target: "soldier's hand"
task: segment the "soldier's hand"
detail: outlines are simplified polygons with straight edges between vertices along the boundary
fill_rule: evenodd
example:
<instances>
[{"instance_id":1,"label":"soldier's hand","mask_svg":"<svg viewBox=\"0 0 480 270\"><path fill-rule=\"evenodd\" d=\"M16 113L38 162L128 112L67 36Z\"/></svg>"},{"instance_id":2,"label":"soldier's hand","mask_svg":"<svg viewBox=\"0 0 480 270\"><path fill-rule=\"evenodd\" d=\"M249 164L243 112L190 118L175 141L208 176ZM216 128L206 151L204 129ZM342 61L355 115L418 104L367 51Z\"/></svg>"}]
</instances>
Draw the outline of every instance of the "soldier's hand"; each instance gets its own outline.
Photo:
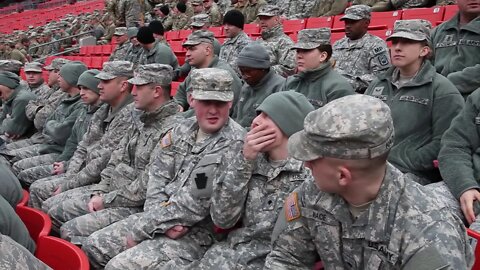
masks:
<instances>
[{"instance_id":1,"label":"soldier's hand","mask_svg":"<svg viewBox=\"0 0 480 270\"><path fill-rule=\"evenodd\" d=\"M95 212L104 209L103 199L101 196L97 195L96 195L92 197L89 202L88 205L89 212Z\"/></svg>"},{"instance_id":2,"label":"soldier's hand","mask_svg":"<svg viewBox=\"0 0 480 270\"><path fill-rule=\"evenodd\" d=\"M65 172L64 169L64 163L62 162L54 162L53 165L53 170L54 168L53 173L54 175L58 175L63 173Z\"/></svg>"},{"instance_id":3,"label":"soldier's hand","mask_svg":"<svg viewBox=\"0 0 480 270\"><path fill-rule=\"evenodd\" d=\"M460 200L461 208L463 213L469 224L473 223L475 221L476 217L474 212L473 205L474 201L480 201L480 192L476 189L471 189L466 191L461 195Z\"/></svg>"},{"instance_id":4,"label":"soldier's hand","mask_svg":"<svg viewBox=\"0 0 480 270\"><path fill-rule=\"evenodd\" d=\"M182 105L178 105L178 112L183 112L184 110L183 106Z\"/></svg>"},{"instance_id":5,"label":"soldier's hand","mask_svg":"<svg viewBox=\"0 0 480 270\"><path fill-rule=\"evenodd\" d=\"M165 235L171 239L177 239L185 235L189 230L189 229L190 228L179 225L175 225L175 226L171 228L165 232Z\"/></svg>"},{"instance_id":6,"label":"soldier's hand","mask_svg":"<svg viewBox=\"0 0 480 270\"><path fill-rule=\"evenodd\" d=\"M61 191L61 187L59 185L54 192L52 196L54 196L59 194L63 191Z\"/></svg>"},{"instance_id":7,"label":"soldier's hand","mask_svg":"<svg viewBox=\"0 0 480 270\"><path fill-rule=\"evenodd\" d=\"M252 124L252 129L247 133L244 144L243 151L244 158L248 160L254 160L262 149L271 144L275 141L275 130L264 125L255 123Z\"/></svg>"},{"instance_id":8,"label":"soldier's hand","mask_svg":"<svg viewBox=\"0 0 480 270\"><path fill-rule=\"evenodd\" d=\"M126 241L126 245L127 249L131 248L137 245L138 243L134 241L132 236L129 234L128 236L127 234Z\"/></svg>"}]
</instances>

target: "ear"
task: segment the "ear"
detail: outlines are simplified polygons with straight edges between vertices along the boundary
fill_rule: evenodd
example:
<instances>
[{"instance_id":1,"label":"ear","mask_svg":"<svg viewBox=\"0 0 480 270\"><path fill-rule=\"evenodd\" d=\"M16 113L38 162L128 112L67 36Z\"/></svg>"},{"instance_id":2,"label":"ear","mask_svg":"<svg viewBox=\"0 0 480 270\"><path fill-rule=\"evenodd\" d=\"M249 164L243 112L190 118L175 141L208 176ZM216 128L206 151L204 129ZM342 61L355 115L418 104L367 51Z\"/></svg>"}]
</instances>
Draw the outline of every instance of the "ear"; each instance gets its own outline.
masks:
<instances>
[{"instance_id":1,"label":"ear","mask_svg":"<svg viewBox=\"0 0 480 270\"><path fill-rule=\"evenodd\" d=\"M187 95L187 99L189 106L193 108L195 107L194 104L194 100L191 93L188 93Z\"/></svg>"},{"instance_id":2,"label":"ear","mask_svg":"<svg viewBox=\"0 0 480 270\"><path fill-rule=\"evenodd\" d=\"M154 92L154 98L156 98L161 97L163 92L163 88L159 85L157 85L156 87L155 85Z\"/></svg>"},{"instance_id":3,"label":"ear","mask_svg":"<svg viewBox=\"0 0 480 270\"><path fill-rule=\"evenodd\" d=\"M352 175L350 171L347 167L343 166L340 166L339 169L340 177L339 175L338 184L343 187L344 187L350 184L352 180Z\"/></svg>"},{"instance_id":4,"label":"ear","mask_svg":"<svg viewBox=\"0 0 480 270\"><path fill-rule=\"evenodd\" d=\"M327 52L323 51L321 51L320 54L320 60L322 63L325 62L328 56Z\"/></svg>"},{"instance_id":5,"label":"ear","mask_svg":"<svg viewBox=\"0 0 480 270\"><path fill-rule=\"evenodd\" d=\"M420 56L422 57L426 57L430 52L431 50L429 46L423 46L420 52Z\"/></svg>"}]
</instances>

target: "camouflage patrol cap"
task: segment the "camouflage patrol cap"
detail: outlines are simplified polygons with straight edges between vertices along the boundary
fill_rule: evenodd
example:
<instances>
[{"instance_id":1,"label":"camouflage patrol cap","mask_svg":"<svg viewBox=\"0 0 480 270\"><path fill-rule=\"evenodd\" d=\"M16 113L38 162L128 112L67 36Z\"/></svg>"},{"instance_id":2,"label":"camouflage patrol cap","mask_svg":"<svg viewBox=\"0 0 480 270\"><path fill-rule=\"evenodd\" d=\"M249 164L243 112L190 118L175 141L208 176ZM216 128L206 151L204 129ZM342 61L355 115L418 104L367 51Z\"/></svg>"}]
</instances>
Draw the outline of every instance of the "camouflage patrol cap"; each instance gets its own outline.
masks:
<instances>
[{"instance_id":1,"label":"camouflage patrol cap","mask_svg":"<svg viewBox=\"0 0 480 270\"><path fill-rule=\"evenodd\" d=\"M70 60L62 58L55 58L50 65L45 66L44 69L49 71L54 70L60 70L62 66L66 64L67 63L71 62Z\"/></svg>"},{"instance_id":2,"label":"camouflage patrol cap","mask_svg":"<svg viewBox=\"0 0 480 270\"><path fill-rule=\"evenodd\" d=\"M24 71L27 72L34 72L41 73L42 71L42 64L38 62L29 62L31 63L26 63L24 67Z\"/></svg>"},{"instance_id":3,"label":"camouflage patrol cap","mask_svg":"<svg viewBox=\"0 0 480 270\"><path fill-rule=\"evenodd\" d=\"M21 62L17 60L0 60L0 71L7 71L11 72L16 73L20 72L21 67L23 66L22 62Z\"/></svg>"},{"instance_id":4,"label":"camouflage patrol cap","mask_svg":"<svg viewBox=\"0 0 480 270\"><path fill-rule=\"evenodd\" d=\"M191 5L194 6L203 5L203 1L201 0L191 0Z\"/></svg>"},{"instance_id":5,"label":"camouflage patrol cap","mask_svg":"<svg viewBox=\"0 0 480 270\"><path fill-rule=\"evenodd\" d=\"M126 27L119 27L115 28L115 30L114 35L118 36L122 36L127 34L127 30L128 31Z\"/></svg>"},{"instance_id":6,"label":"camouflage patrol cap","mask_svg":"<svg viewBox=\"0 0 480 270\"><path fill-rule=\"evenodd\" d=\"M355 20L370 19L371 17L371 7L370 7L366 5L353 5L345 10L344 14L346 14L344 16L339 19L342 20L347 20L345 19L351 20Z\"/></svg>"},{"instance_id":7,"label":"camouflage patrol cap","mask_svg":"<svg viewBox=\"0 0 480 270\"><path fill-rule=\"evenodd\" d=\"M210 23L210 17L206 14L203 13L201 14L196 15L191 18L192 19L192 23L189 25L192 27L203 27L205 24Z\"/></svg>"},{"instance_id":8,"label":"camouflage patrol cap","mask_svg":"<svg viewBox=\"0 0 480 270\"><path fill-rule=\"evenodd\" d=\"M201 43L208 43L213 44L214 40L214 34L211 32L207 30L198 30L189 35L187 39L182 45L183 46L193 46L197 45Z\"/></svg>"},{"instance_id":9,"label":"camouflage patrol cap","mask_svg":"<svg viewBox=\"0 0 480 270\"><path fill-rule=\"evenodd\" d=\"M214 100L228 102L233 100L234 94L231 88L233 82L233 78L231 74L227 71L222 69L214 68L204 68L202 69L196 69L191 71L191 80L190 84L192 92L192 98L199 100Z\"/></svg>"},{"instance_id":10,"label":"camouflage patrol cap","mask_svg":"<svg viewBox=\"0 0 480 270\"><path fill-rule=\"evenodd\" d=\"M278 6L274 5L265 5L261 7L260 8L257 16L269 16L267 17L279 16L280 14L280 10Z\"/></svg>"},{"instance_id":11,"label":"camouflage patrol cap","mask_svg":"<svg viewBox=\"0 0 480 270\"><path fill-rule=\"evenodd\" d=\"M134 85L143 85L151 83L154 83L162 85L170 85L172 81L173 73L173 68L169 65L159 64L155 63L155 64L140 65L134 72L134 77L127 81Z\"/></svg>"},{"instance_id":12,"label":"camouflage patrol cap","mask_svg":"<svg viewBox=\"0 0 480 270\"><path fill-rule=\"evenodd\" d=\"M127 33L129 39L130 39L137 36L138 32L138 28L136 27L129 27Z\"/></svg>"},{"instance_id":13,"label":"camouflage patrol cap","mask_svg":"<svg viewBox=\"0 0 480 270\"><path fill-rule=\"evenodd\" d=\"M393 145L394 133L394 128L389 106L377 98L365 95L352 95L339 98L308 114L304 121L304 130L298 132L291 136L288 142L288 150L290 155L297 159L305 161L309 161L324 157L352 160L363 159L370 159L375 158L387 153Z\"/></svg>"},{"instance_id":14,"label":"camouflage patrol cap","mask_svg":"<svg viewBox=\"0 0 480 270\"><path fill-rule=\"evenodd\" d=\"M425 40L429 42L431 41L430 33L430 29L432 29L432 25L429 21L420 19L413 19L411 20L399 20L395 22L393 33L386 39L387 41L393 38L403 38L418 41L423 41Z\"/></svg>"},{"instance_id":15,"label":"camouflage patrol cap","mask_svg":"<svg viewBox=\"0 0 480 270\"><path fill-rule=\"evenodd\" d=\"M331 33L330 28L318 28L314 29L304 29L298 32L298 40L296 44L291 49L304 49L308 50L317 48L321 45L331 45L330 41Z\"/></svg>"},{"instance_id":16,"label":"camouflage patrol cap","mask_svg":"<svg viewBox=\"0 0 480 270\"><path fill-rule=\"evenodd\" d=\"M117 77L123 77L132 78L133 76L133 65L131 62L127 61L112 61L108 62L104 62L102 71L94 77L98 78L102 80L111 80Z\"/></svg>"}]
</instances>

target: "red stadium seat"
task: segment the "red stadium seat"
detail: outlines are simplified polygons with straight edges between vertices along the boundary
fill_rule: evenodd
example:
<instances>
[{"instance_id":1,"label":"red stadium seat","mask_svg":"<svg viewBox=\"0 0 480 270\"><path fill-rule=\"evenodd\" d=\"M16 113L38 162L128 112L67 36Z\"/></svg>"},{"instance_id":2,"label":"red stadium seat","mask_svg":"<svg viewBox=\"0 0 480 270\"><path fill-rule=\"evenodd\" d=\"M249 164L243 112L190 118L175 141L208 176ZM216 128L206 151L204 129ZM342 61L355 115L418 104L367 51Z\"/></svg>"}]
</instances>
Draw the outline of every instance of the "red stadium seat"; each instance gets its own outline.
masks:
<instances>
[{"instance_id":1,"label":"red stadium seat","mask_svg":"<svg viewBox=\"0 0 480 270\"><path fill-rule=\"evenodd\" d=\"M50 236L43 236L38 240L35 256L50 267L55 270L89 270L90 268L88 258L84 252L78 247L71 243L62 239Z\"/></svg>"},{"instance_id":2,"label":"red stadium seat","mask_svg":"<svg viewBox=\"0 0 480 270\"><path fill-rule=\"evenodd\" d=\"M103 60L101 56L92 56L91 59L91 63L90 68L98 69L102 69L103 64Z\"/></svg>"},{"instance_id":3,"label":"red stadium seat","mask_svg":"<svg viewBox=\"0 0 480 270\"><path fill-rule=\"evenodd\" d=\"M97 56L102 55L102 45L97 45L95 46L91 46L93 47L92 54L92 55L96 55Z\"/></svg>"},{"instance_id":4,"label":"red stadium seat","mask_svg":"<svg viewBox=\"0 0 480 270\"><path fill-rule=\"evenodd\" d=\"M216 39L218 40L220 44L223 44L226 38L222 37L217 37Z\"/></svg>"},{"instance_id":5,"label":"red stadium seat","mask_svg":"<svg viewBox=\"0 0 480 270\"><path fill-rule=\"evenodd\" d=\"M399 10L398 11L378 12L372 12L370 25L373 29L374 26L382 25L381 26L385 25L387 27L384 29L393 29L395 21L403 19L402 18L402 12L403 11Z\"/></svg>"},{"instance_id":6,"label":"red stadium seat","mask_svg":"<svg viewBox=\"0 0 480 270\"><path fill-rule=\"evenodd\" d=\"M182 40L186 39L192 32L192 30L180 30L179 33L179 39Z\"/></svg>"},{"instance_id":7,"label":"red stadium seat","mask_svg":"<svg viewBox=\"0 0 480 270\"><path fill-rule=\"evenodd\" d=\"M173 52L181 52L185 51L182 45L183 43L183 41L173 41L173 40L169 42L171 48Z\"/></svg>"},{"instance_id":8,"label":"red stadium seat","mask_svg":"<svg viewBox=\"0 0 480 270\"><path fill-rule=\"evenodd\" d=\"M304 19L300 20L287 20L283 21L283 29L286 35L287 34L296 33L301 30L305 28L306 20L302 20Z\"/></svg>"},{"instance_id":9,"label":"red stadium seat","mask_svg":"<svg viewBox=\"0 0 480 270\"><path fill-rule=\"evenodd\" d=\"M315 18L308 18L306 24L305 28L309 29L310 28L319 28L326 27L331 28L333 23L332 17L317 17Z\"/></svg>"},{"instance_id":10,"label":"red stadium seat","mask_svg":"<svg viewBox=\"0 0 480 270\"><path fill-rule=\"evenodd\" d=\"M472 270L480 270L480 233L476 231L469 229L467 229L467 235L477 240L477 245L474 252L475 256L475 262L472 268Z\"/></svg>"},{"instance_id":11,"label":"red stadium seat","mask_svg":"<svg viewBox=\"0 0 480 270\"><path fill-rule=\"evenodd\" d=\"M290 33L289 36L292 40L292 41L297 42L297 33Z\"/></svg>"},{"instance_id":12,"label":"red stadium seat","mask_svg":"<svg viewBox=\"0 0 480 270\"><path fill-rule=\"evenodd\" d=\"M18 206L26 206L28 202L29 198L29 192L27 190L23 189L22 195L23 194L21 201L16 205Z\"/></svg>"},{"instance_id":13,"label":"red stadium seat","mask_svg":"<svg viewBox=\"0 0 480 270\"><path fill-rule=\"evenodd\" d=\"M48 215L39 210L27 207L28 206L16 206L16 212L27 228L32 238L36 243L41 236L47 236L50 232L52 224L50 219Z\"/></svg>"},{"instance_id":14,"label":"red stadium seat","mask_svg":"<svg viewBox=\"0 0 480 270\"><path fill-rule=\"evenodd\" d=\"M223 32L223 27L219 26L221 27L209 27L209 29L207 29L213 33L215 37L223 37L225 36Z\"/></svg>"},{"instance_id":15,"label":"red stadium seat","mask_svg":"<svg viewBox=\"0 0 480 270\"><path fill-rule=\"evenodd\" d=\"M338 40L342 39L345 35L345 33L343 32L332 32L331 35L331 43L332 45Z\"/></svg>"},{"instance_id":16,"label":"red stadium seat","mask_svg":"<svg viewBox=\"0 0 480 270\"><path fill-rule=\"evenodd\" d=\"M110 61L109 60L109 56L102 56L102 69L103 67L103 63Z\"/></svg>"},{"instance_id":17,"label":"red stadium seat","mask_svg":"<svg viewBox=\"0 0 480 270\"><path fill-rule=\"evenodd\" d=\"M445 21L449 20L457 14L458 10L458 6L456 5L447 5L449 6L445 6L445 12L443 17L443 21Z\"/></svg>"},{"instance_id":18,"label":"red stadium seat","mask_svg":"<svg viewBox=\"0 0 480 270\"><path fill-rule=\"evenodd\" d=\"M383 39L383 40L387 40L385 39L392 34L392 30L388 30L390 29L386 30L369 30L368 32L373 35L377 36Z\"/></svg>"},{"instance_id":19,"label":"red stadium seat","mask_svg":"<svg viewBox=\"0 0 480 270\"><path fill-rule=\"evenodd\" d=\"M101 48L101 54L105 56L106 54L107 56L111 54L113 50L113 46L108 44L104 45L102 45Z\"/></svg>"},{"instance_id":20,"label":"red stadium seat","mask_svg":"<svg viewBox=\"0 0 480 270\"><path fill-rule=\"evenodd\" d=\"M255 34L259 34L260 32L260 28L258 24L253 23L251 24L244 24L244 32L248 35Z\"/></svg>"},{"instance_id":21,"label":"red stadium seat","mask_svg":"<svg viewBox=\"0 0 480 270\"><path fill-rule=\"evenodd\" d=\"M444 16L445 8L446 7L440 6L435 6L437 7L425 8L407 9L403 11L402 19L404 20L415 19L423 19L427 20L431 22L433 26L436 26L437 22L442 21Z\"/></svg>"},{"instance_id":22,"label":"red stadium seat","mask_svg":"<svg viewBox=\"0 0 480 270\"><path fill-rule=\"evenodd\" d=\"M83 62L87 67L91 66L91 57L89 56L82 56L84 57L80 57L79 61Z\"/></svg>"},{"instance_id":23,"label":"red stadium seat","mask_svg":"<svg viewBox=\"0 0 480 270\"><path fill-rule=\"evenodd\" d=\"M172 40L178 40L179 38L179 31L169 31L165 33L165 38L167 41Z\"/></svg>"},{"instance_id":24,"label":"red stadium seat","mask_svg":"<svg viewBox=\"0 0 480 270\"><path fill-rule=\"evenodd\" d=\"M83 46L80 48L79 55L83 56L87 55L88 51L87 50L87 46Z\"/></svg>"},{"instance_id":25,"label":"red stadium seat","mask_svg":"<svg viewBox=\"0 0 480 270\"><path fill-rule=\"evenodd\" d=\"M176 90L177 92L178 87L181 83L182 82L173 81L171 85L171 95L173 98L176 94Z\"/></svg>"}]
</instances>

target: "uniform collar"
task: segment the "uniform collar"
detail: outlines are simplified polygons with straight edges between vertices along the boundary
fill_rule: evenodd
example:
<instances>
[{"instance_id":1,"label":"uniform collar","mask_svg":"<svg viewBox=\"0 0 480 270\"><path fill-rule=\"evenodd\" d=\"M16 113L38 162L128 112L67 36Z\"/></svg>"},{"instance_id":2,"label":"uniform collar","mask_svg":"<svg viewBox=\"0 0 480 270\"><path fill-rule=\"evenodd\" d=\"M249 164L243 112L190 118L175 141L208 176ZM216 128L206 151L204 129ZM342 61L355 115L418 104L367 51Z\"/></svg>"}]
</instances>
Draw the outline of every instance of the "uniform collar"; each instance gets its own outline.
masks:
<instances>
[{"instance_id":1,"label":"uniform collar","mask_svg":"<svg viewBox=\"0 0 480 270\"><path fill-rule=\"evenodd\" d=\"M402 88L407 87L412 87L421 86L430 83L432 83L433 79L436 74L436 70L435 69L429 60L426 60L422 65L416 76L409 82L402 86ZM393 66L392 66L384 73L378 76L379 79L388 81L391 84L394 79L394 77L396 73L397 68Z\"/></svg>"}]
</instances>

